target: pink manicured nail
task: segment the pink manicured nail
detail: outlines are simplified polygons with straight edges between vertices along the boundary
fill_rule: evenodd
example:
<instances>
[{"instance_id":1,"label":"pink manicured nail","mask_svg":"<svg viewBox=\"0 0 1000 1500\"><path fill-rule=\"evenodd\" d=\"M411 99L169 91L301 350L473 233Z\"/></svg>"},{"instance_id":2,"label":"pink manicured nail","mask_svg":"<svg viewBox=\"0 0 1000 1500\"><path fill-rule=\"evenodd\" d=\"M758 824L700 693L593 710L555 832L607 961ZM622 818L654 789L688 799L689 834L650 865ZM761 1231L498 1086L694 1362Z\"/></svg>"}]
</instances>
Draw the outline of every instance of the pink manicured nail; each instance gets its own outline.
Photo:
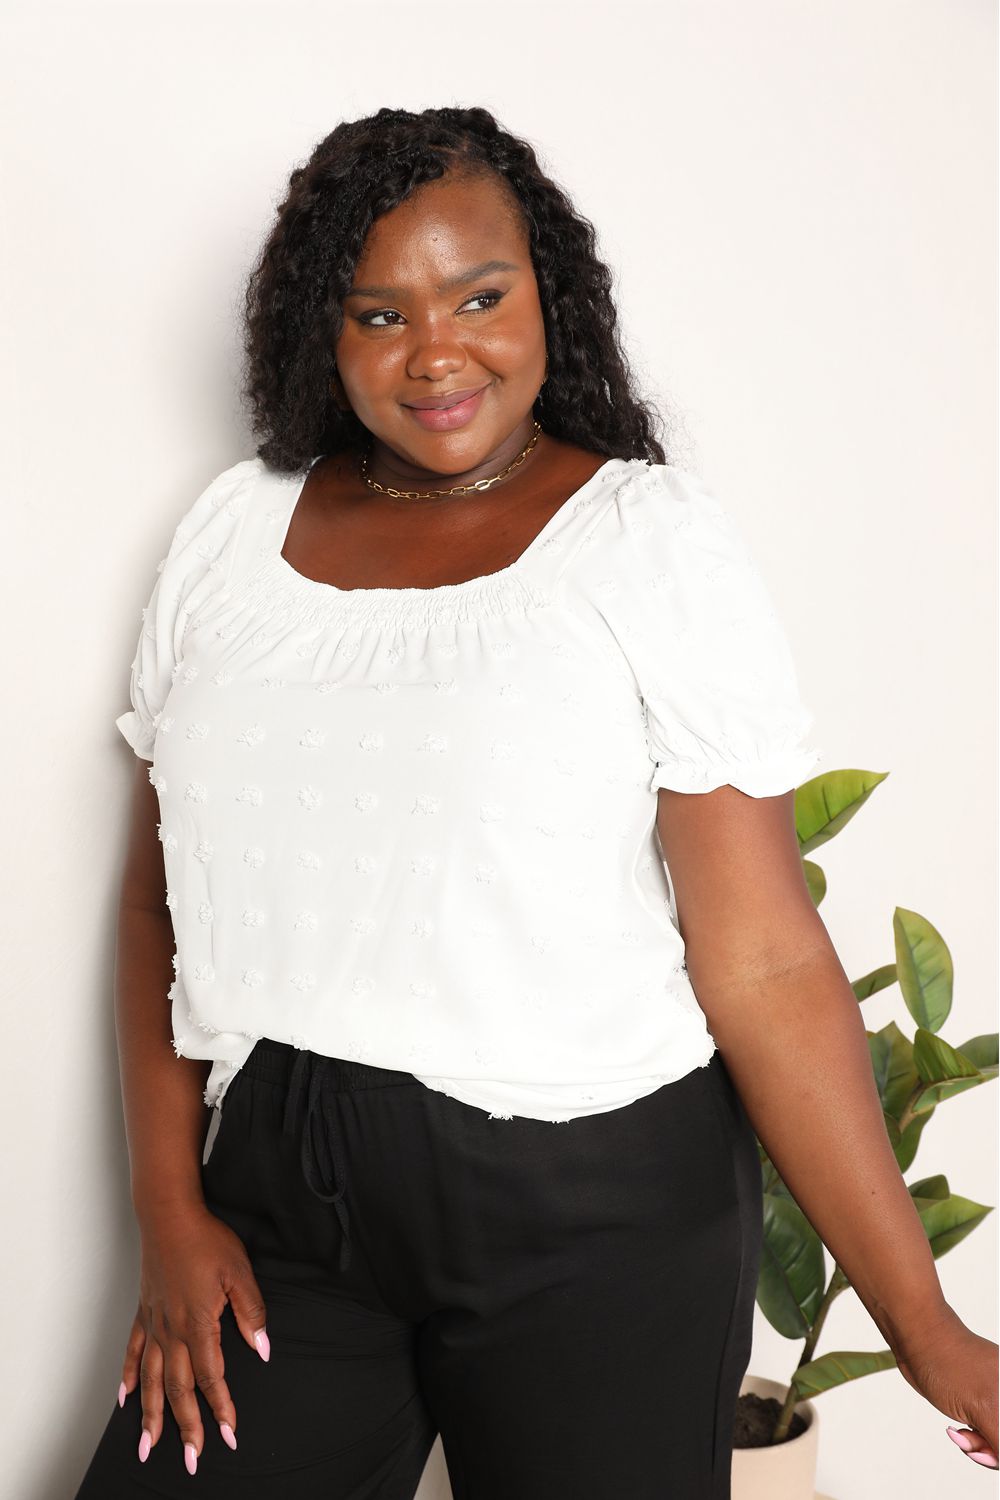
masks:
<instances>
[{"instance_id":1,"label":"pink manicured nail","mask_svg":"<svg viewBox=\"0 0 1000 1500\"><path fill-rule=\"evenodd\" d=\"M145 1462L148 1457L152 1444L151 1437L147 1430L143 1429L138 1448L138 1455L141 1462Z\"/></svg>"},{"instance_id":2,"label":"pink manicured nail","mask_svg":"<svg viewBox=\"0 0 1000 1500\"><path fill-rule=\"evenodd\" d=\"M196 1471L198 1455L194 1445L189 1442L184 1444L184 1451L185 1465L189 1474L194 1475Z\"/></svg>"},{"instance_id":3,"label":"pink manicured nail","mask_svg":"<svg viewBox=\"0 0 1000 1500\"><path fill-rule=\"evenodd\" d=\"M972 1460L984 1466L994 1468L998 1468L998 1462L996 1458L986 1453L977 1451L973 1452L968 1455Z\"/></svg>"},{"instance_id":4,"label":"pink manicured nail","mask_svg":"<svg viewBox=\"0 0 1000 1500\"><path fill-rule=\"evenodd\" d=\"M224 1440L231 1449L235 1450L237 1446L236 1438L230 1424L226 1423L220 1423L220 1431Z\"/></svg>"},{"instance_id":5,"label":"pink manicured nail","mask_svg":"<svg viewBox=\"0 0 1000 1500\"><path fill-rule=\"evenodd\" d=\"M267 1362L270 1356L270 1343L266 1332L263 1328L254 1334L254 1341L260 1355Z\"/></svg>"},{"instance_id":6,"label":"pink manicured nail","mask_svg":"<svg viewBox=\"0 0 1000 1500\"><path fill-rule=\"evenodd\" d=\"M118 1404L120 1408L124 1406L127 1393L126 1387L124 1381L122 1381L119 1386L118 1393Z\"/></svg>"},{"instance_id":7,"label":"pink manicured nail","mask_svg":"<svg viewBox=\"0 0 1000 1500\"><path fill-rule=\"evenodd\" d=\"M961 1432L954 1428L949 1426L946 1430L952 1439L964 1452L968 1452L971 1446L971 1439L968 1435Z\"/></svg>"}]
</instances>

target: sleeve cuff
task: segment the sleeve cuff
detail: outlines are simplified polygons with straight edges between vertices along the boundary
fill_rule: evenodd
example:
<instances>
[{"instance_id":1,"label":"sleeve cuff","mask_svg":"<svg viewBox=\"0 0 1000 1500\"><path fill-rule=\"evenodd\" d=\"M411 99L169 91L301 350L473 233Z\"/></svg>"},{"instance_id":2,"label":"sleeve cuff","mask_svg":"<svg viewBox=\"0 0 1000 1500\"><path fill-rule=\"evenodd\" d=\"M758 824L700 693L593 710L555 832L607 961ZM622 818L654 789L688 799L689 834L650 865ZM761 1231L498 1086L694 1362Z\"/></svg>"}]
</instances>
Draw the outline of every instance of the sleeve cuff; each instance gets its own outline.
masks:
<instances>
[{"instance_id":1,"label":"sleeve cuff","mask_svg":"<svg viewBox=\"0 0 1000 1500\"><path fill-rule=\"evenodd\" d=\"M650 789L664 788L687 793L707 793L723 785L731 785L752 797L771 797L796 789L810 777L823 754L819 749L805 749L765 759L703 763L682 760L658 761L651 776Z\"/></svg>"},{"instance_id":2,"label":"sleeve cuff","mask_svg":"<svg viewBox=\"0 0 1000 1500\"><path fill-rule=\"evenodd\" d=\"M137 755L143 759L152 761L154 757L155 730L147 728L133 709L115 719L116 726Z\"/></svg>"}]
</instances>

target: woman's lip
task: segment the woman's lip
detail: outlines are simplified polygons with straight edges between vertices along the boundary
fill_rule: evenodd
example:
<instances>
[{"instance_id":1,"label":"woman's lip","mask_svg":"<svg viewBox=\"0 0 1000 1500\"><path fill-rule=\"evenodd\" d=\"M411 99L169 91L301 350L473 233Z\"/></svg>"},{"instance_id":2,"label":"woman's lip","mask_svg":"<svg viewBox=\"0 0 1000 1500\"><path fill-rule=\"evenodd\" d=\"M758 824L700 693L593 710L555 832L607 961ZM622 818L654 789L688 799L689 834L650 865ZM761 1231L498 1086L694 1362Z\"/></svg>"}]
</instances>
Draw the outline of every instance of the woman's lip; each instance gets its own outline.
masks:
<instances>
[{"instance_id":1,"label":"woman's lip","mask_svg":"<svg viewBox=\"0 0 1000 1500\"><path fill-rule=\"evenodd\" d=\"M407 406L413 418L426 430L437 431L447 431L462 427L473 418L480 406L488 386L485 386L471 396L451 406L443 408L419 408Z\"/></svg>"},{"instance_id":2,"label":"woman's lip","mask_svg":"<svg viewBox=\"0 0 1000 1500\"><path fill-rule=\"evenodd\" d=\"M442 398L431 397L417 399L411 403L402 403L417 409L444 409L470 397L486 387L487 381L483 387L457 389L448 393Z\"/></svg>"}]
</instances>

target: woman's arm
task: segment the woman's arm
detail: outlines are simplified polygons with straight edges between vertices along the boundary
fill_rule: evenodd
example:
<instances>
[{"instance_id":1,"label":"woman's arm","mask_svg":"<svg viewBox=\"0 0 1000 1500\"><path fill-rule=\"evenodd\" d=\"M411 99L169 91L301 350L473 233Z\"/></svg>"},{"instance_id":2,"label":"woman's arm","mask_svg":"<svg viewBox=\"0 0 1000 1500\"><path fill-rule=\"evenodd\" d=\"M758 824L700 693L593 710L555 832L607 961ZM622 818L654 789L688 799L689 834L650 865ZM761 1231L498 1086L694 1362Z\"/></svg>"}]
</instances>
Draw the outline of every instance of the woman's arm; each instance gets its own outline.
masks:
<instances>
[{"instance_id":1,"label":"woman's arm","mask_svg":"<svg viewBox=\"0 0 1000 1500\"><path fill-rule=\"evenodd\" d=\"M131 801L130 829L119 905L115 983L115 1013L125 1125L130 1159L132 1202L140 1224L188 1207L204 1206L200 1168L210 1115L202 1100L211 1063L177 1057L172 1045L169 992L173 977L174 933L166 899L162 846L158 838L159 803L148 777L149 763L136 758Z\"/></svg>"},{"instance_id":2,"label":"woman's arm","mask_svg":"<svg viewBox=\"0 0 1000 1500\"><path fill-rule=\"evenodd\" d=\"M794 822L794 792L755 799L727 785L702 795L660 789L656 827L671 879L690 980L754 1130L797 1203L838 1262L892 1350L905 1376L947 1414L968 1421L959 1405L962 1389L940 1400L932 1378L912 1380L913 1367L961 1333L975 1340L945 1299L926 1233L898 1166L885 1127L860 1007L805 883ZM984 1435L996 1453L996 1394Z\"/></svg>"},{"instance_id":3,"label":"woman's arm","mask_svg":"<svg viewBox=\"0 0 1000 1500\"><path fill-rule=\"evenodd\" d=\"M208 1211L202 1184L202 1162L209 1115L202 1099L211 1062L177 1057L172 1042L170 989L173 976L174 931L165 899L165 872L158 832L159 804L148 777L148 763L137 758L132 792L131 823L119 908L115 1001L122 1092L131 1169L131 1196L142 1239L139 1306L127 1341L119 1401L139 1387L143 1429L138 1456L143 1462L162 1435L165 1403L169 1399L191 1474L204 1447L204 1429L195 1387L200 1388L229 1447L235 1447L236 1410L227 1385L221 1342L221 1313L228 1299L245 1342L267 1360L266 1307L245 1247L230 1227Z\"/></svg>"}]
</instances>

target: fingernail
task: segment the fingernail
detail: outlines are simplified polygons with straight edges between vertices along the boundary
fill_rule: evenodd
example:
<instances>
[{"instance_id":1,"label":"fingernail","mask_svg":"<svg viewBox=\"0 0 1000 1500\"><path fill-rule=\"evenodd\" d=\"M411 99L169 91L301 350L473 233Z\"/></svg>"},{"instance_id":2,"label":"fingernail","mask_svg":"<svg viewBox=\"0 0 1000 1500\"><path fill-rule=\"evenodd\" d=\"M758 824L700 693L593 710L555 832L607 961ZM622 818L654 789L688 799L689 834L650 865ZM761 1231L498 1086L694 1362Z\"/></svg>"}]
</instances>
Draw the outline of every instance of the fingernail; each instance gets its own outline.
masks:
<instances>
[{"instance_id":1,"label":"fingernail","mask_svg":"<svg viewBox=\"0 0 1000 1500\"><path fill-rule=\"evenodd\" d=\"M192 1443L188 1442L184 1444L184 1455L186 1468L190 1475L194 1475L197 1467L197 1460L198 1456L195 1447Z\"/></svg>"},{"instance_id":2,"label":"fingernail","mask_svg":"<svg viewBox=\"0 0 1000 1500\"><path fill-rule=\"evenodd\" d=\"M145 1462L148 1457L152 1444L151 1437L147 1430L143 1429L138 1448L138 1455L141 1462Z\"/></svg>"},{"instance_id":3,"label":"fingernail","mask_svg":"<svg viewBox=\"0 0 1000 1500\"><path fill-rule=\"evenodd\" d=\"M235 1450L237 1446L235 1435L229 1423L220 1423L220 1431L224 1440L231 1449Z\"/></svg>"},{"instance_id":4,"label":"fingernail","mask_svg":"<svg viewBox=\"0 0 1000 1500\"><path fill-rule=\"evenodd\" d=\"M979 1451L973 1452L968 1455L972 1460L984 1466L994 1468L998 1468L998 1460L990 1455Z\"/></svg>"},{"instance_id":5,"label":"fingernail","mask_svg":"<svg viewBox=\"0 0 1000 1500\"><path fill-rule=\"evenodd\" d=\"M971 1438L967 1435L959 1431L956 1428L948 1426L946 1430L952 1439L964 1452L968 1452L971 1446Z\"/></svg>"},{"instance_id":6,"label":"fingernail","mask_svg":"<svg viewBox=\"0 0 1000 1500\"><path fill-rule=\"evenodd\" d=\"M120 1408L124 1406L127 1393L124 1381L122 1381L119 1386L118 1393L118 1404Z\"/></svg>"},{"instance_id":7,"label":"fingernail","mask_svg":"<svg viewBox=\"0 0 1000 1500\"><path fill-rule=\"evenodd\" d=\"M254 1334L254 1341L260 1355L265 1361L269 1361L270 1351L270 1346L268 1336L265 1329L262 1328Z\"/></svg>"}]
</instances>

